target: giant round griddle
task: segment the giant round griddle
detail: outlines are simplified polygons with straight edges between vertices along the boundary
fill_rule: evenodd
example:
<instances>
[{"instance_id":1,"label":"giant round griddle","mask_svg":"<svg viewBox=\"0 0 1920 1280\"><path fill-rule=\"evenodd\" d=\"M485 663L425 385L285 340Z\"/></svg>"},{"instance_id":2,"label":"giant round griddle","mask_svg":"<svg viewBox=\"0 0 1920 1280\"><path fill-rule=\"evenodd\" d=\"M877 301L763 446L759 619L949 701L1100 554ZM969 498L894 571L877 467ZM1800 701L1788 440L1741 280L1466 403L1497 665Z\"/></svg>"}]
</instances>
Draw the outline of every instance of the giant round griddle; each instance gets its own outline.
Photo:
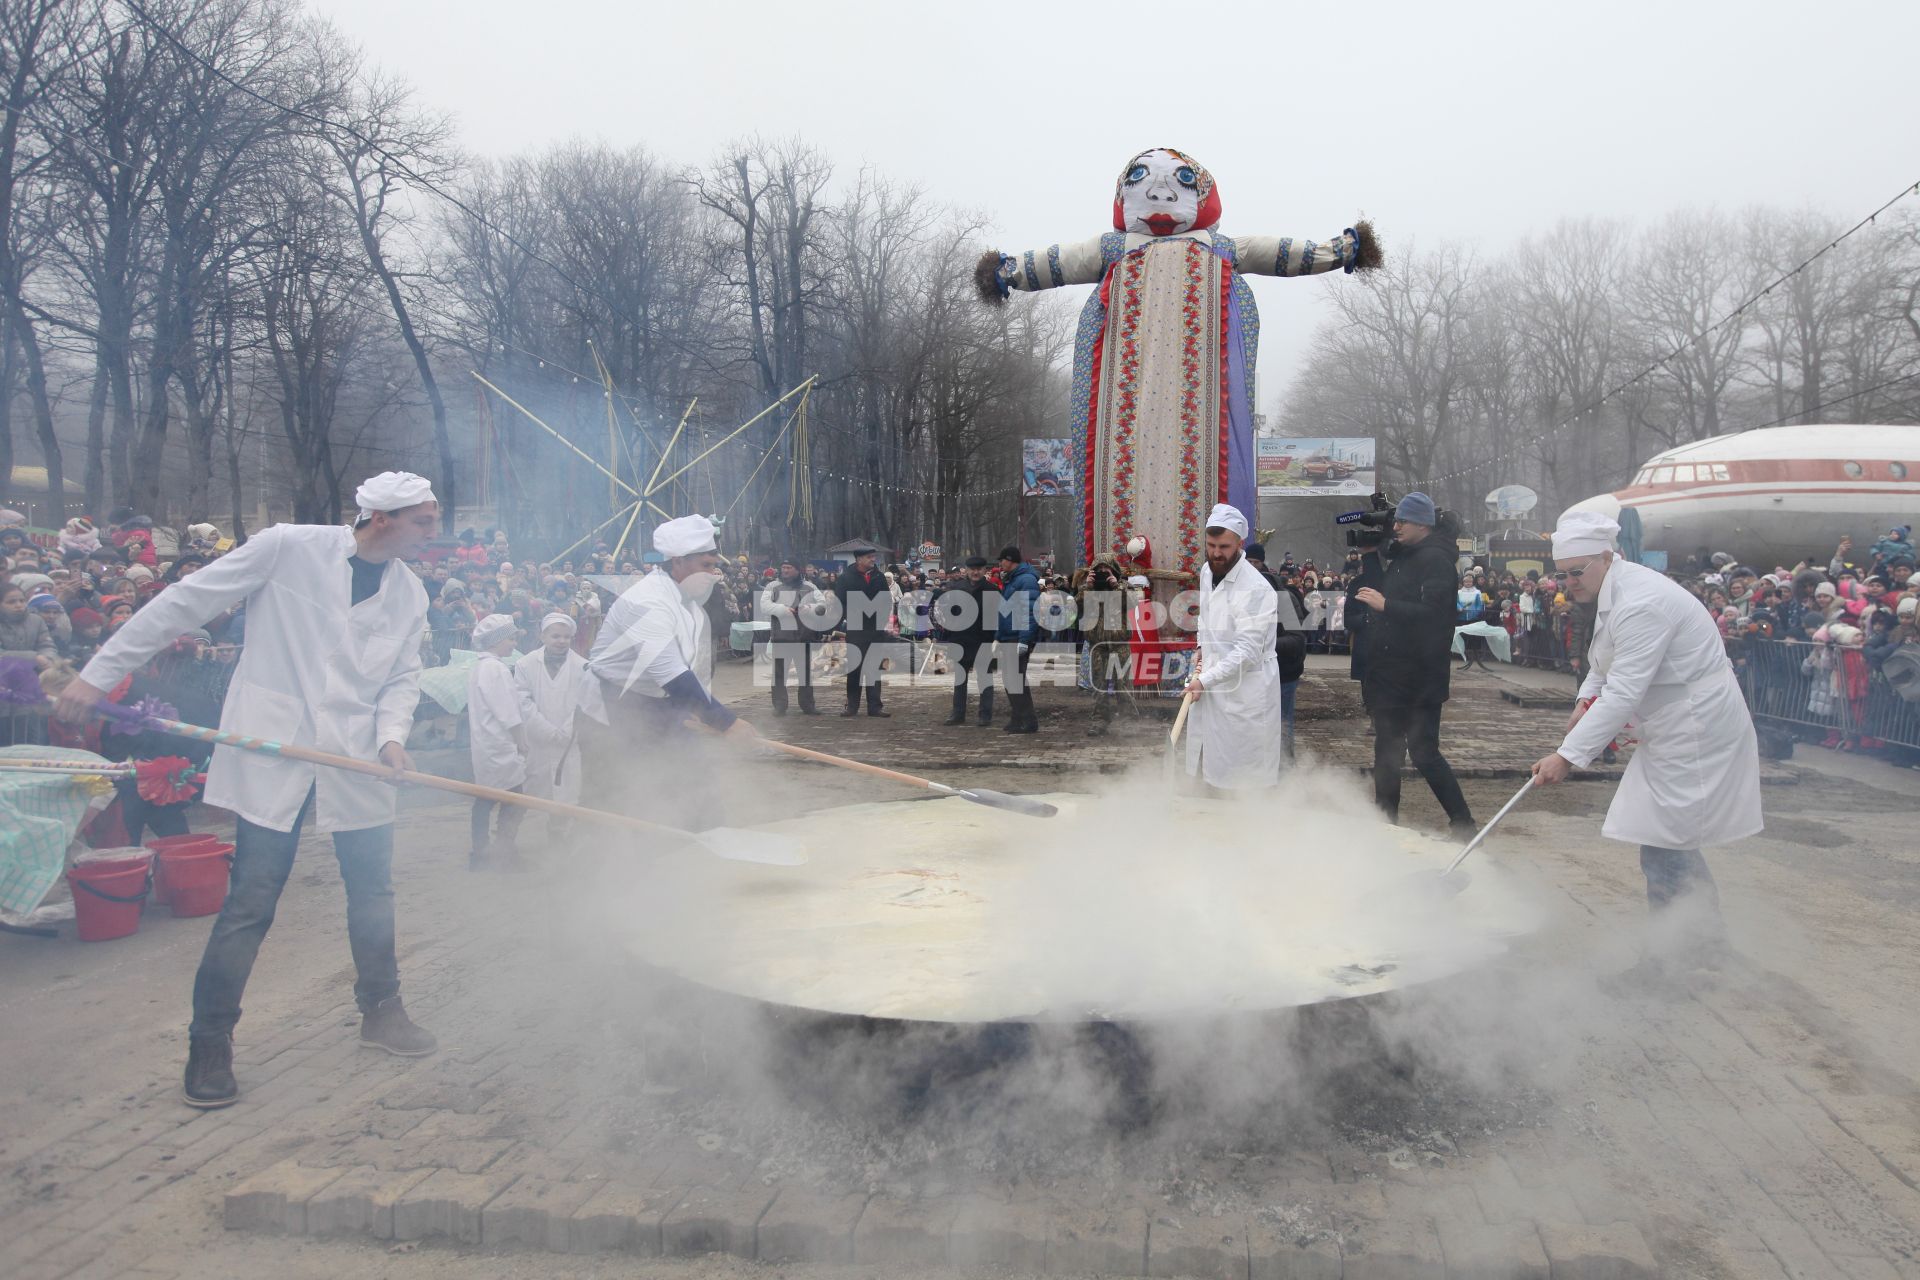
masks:
<instances>
[{"instance_id":1,"label":"giant round griddle","mask_svg":"<svg viewBox=\"0 0 1920 1280\"><path fill-rule=\"evenodd\" d=\"M1509 939L1535 927L1535 915L1513 882L1476 854L1471 885L1454 897L1434 892L1430 873L1445 867L1458 847L1387 824L1348 797L1283 791L1261 802L1054 794L1061 815L1040 821L950 799L854 805L766 825L803 843L811 860L799 868L764 867L684 854L657 862L616 908L637 959L697 985L787 1009L905 1022L939 1023L1141 1021L1278 1010L1386 992L1460 973L1500 955Z\"/></svg>"}]
</instances>

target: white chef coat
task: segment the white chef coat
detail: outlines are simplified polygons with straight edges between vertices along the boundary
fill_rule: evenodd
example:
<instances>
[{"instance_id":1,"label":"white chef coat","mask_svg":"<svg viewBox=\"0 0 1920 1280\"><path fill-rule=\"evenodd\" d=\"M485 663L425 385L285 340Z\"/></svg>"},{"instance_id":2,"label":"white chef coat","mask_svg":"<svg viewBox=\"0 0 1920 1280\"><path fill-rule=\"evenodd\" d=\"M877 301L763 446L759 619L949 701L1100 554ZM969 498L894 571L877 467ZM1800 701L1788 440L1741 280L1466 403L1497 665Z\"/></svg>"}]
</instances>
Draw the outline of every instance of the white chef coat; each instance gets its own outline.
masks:
<instances>
[{"instance_id":1,"label":"white chef coat","mask_svg":"<svg viewBox=\"0 0 1920 1280\"><path fill-rule=\"evenodd\" d=\"M1213 581L1211 565L1201 567L1198 617L1199 681L1206 691L1194 700L1187 724L1187 770L1220 789L1254 789L1276 785L1281 767L1281 685L1274 655L1278 618L1278 594L1243 556L1218 584Z\"/></svg>"},{"instance_id":2,"label":"white chef coat","mask_svg":"<svg viewBox=\"0 0 1920 1280\"><path fill-rule=\"evenodd\" d=\"M416 703L428 596L413 572L397 560L388 561L377 593L355 606L351 602L354 535L347 527L281 524L259 533L242 546L163 590L131 618L81 673L91 685L110 690L154 653L237 603L246 604L246 640L224 703L220 729L373 762L384 743L408 741ZM313 829L324 832L370 828L394 821L395 788L375 778L238 748L215 747L204 799L268 829L290 831L310 790L317 791Z\"/></svg>"},{"instance_id":3,"label":"white chef coat","mask_svg":"<svg viewBox=\"0 0 1920 1280\"><path fill-rule=\"evenodd\" d=\"M610 609L589 656L588 667L596 676L642 696L664 699L666 683L691 669L703 689L711 690L712 666L710 624L704 607L687 599L669 573L656 569L621 594Z\"/></svg>"},{"instance_id":4,"label":"white chef coat","mask_svg":"<svg viewBox=\"0 0 1920 1280\"><path fill-rule=\"evenodd\" d=\"M585 660L569 649L557 675L549 671L544 653L537 650L522 657L512 670L528 745L526 791L531 795L571 804L578 803L581 793L581 761L576 716L585 715L605 725L608 721L601 694L600 680L591 677Z\"/></svg>"},{"instance_id":5,"label":"white chef coat","mask_svg":"<svg viewBox=\"0 0 1920 1280\"><path fill-rule=\"evenodd\" d=\"M1632 720L1639 742L1602 826L1606 838L1673 849L1695 849L1752 835L1763 829L1756 734L1715 622L1700 602L1656 570L1615 558L1599 591L1597 620L1589 655L1591 670L1581 687L1580 696L1597 698L1557 751L1577 767L1587 765Z\"/></svg>"},{"instance_id":6,"label":"white chef coat","mask_svg":"<svg viewBox=\"0 0 1920 1280\"><path fill-rule=\"evenodd\" d=\"M520 786L527 778L528 762L515 741L512 730L521 726L523 719L519 696L512 671L500 656L483 651L468 672L468 709L470 749L474 781L480 785L510 790Z\"/></svg>"}]
</instances>

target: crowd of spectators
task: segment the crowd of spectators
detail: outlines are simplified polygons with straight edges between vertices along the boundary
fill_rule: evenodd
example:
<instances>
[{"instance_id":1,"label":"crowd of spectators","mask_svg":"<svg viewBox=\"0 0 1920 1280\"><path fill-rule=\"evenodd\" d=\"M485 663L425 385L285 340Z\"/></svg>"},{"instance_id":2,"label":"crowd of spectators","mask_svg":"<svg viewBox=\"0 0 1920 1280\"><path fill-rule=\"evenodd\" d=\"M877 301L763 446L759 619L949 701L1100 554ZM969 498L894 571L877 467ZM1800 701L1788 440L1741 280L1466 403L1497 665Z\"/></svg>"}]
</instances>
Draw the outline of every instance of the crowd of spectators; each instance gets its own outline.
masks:
<instances>
[{"instance_id":1,"label":"crowd of spectators","mask_svg":"<svg viewBox=\"0 0 1920 1280\"><path fill-rule=\"evenodd\" d=\"M1819 745L1845 751L1882 749L1885 745L1871 731L1876 697L1898 711L1892 687L1875 679L1898 649L1920 642L1920 587L1913 579L1917 560L1910 526L1901 525L1862 550L1850 537L1841 540L1830 558L1809 557L1791 567L1777 566L1765 574L1716 554L1707 571L1682 580L1714 616L1726 640L1729 655L1756 702L1756 709L1792 724L1827 727Z\"/></svg>"},{"instance_id":2,"label":"crowd of spectators","mask_svg":"<svg viewBox=\"0 0 1920 1280\"><path fill-rule=\"evenodd\" d=\"M1895 526L1863 550L1850 537L1842 539L1831 556L1810 556L1793 565L1762 569L1737 563L1732 555L1702 551L1670 575L1710 611L1727 642L1729 655L1748 690L1766 696L1765 715L1825 728L1812 739L1839 750L1876 749L1882 744L1864 731L1875 675L1898 648L1920 641L1920 583L1914 583L1915 550L1910 526ZM1462 575L1457 623L1488 622L1509 632L1515 664L1578 672L1591 622L1567 597L1563 575L1541 572L1490 574L1472 567Z\"/></svg>"},{"instance_id":3,"label":"crowd of spectators","mask_svg":"<svg viewBox=\"0 0 1920 1280\"><path fill-rule=\"evenodd\" d=\"M1823 744L1844 750L1878 745L1859 729L1871 680L1895 650L1920 640L1920 594L1911 529L1901 525L1862 549L1844 538L1831 556L1762 570L1704 551L1673 575L1713 613L1744 681L1801 682L1808 722L1833 725ZM25 662L41 684L79 667L153 595L213 562L230 544L212 524L190 524L166 554L157 546L152 519L121 509L101 524L76 516L53 536L29 532L19 514L0 510L0 659L13 669L0 695L21 702L33 696L21 674ZM648 569L652 555L618 554L603 542L570 550L558 559L517 558L507 532L466 529L447 548L415 565L430 598L424 661L442 666L468 645L475 622L490 613L510 614L524 635L538 635L546 616L563 612L576 621L575 649L586 654L621 584ZM1578 672L1590 625L1552 570L1493 573L1474 565L1462 573L1456 621L1505 629L1516 665ZM1359 556L1323 566L1287 554L1261 568L1294 596L1308 652L1338 653L1349 647L1345 611ZM918 642L945 639L933 604L944 590L965 587L965 568L906 560L881 566L893 606L884 626L920 662ZM718 654L746 657L735 623L766 622L766 593L784 570L772 559L735 555L722 564L723 584L707 601ZM1045 640L1078 645L1080 607L1088 569L1060 575L1041 565L1037 614ZM232 611L180 640L204 660L229 662L245 638L244 608ZM784 569L824 596L833 596L839 562L795 560ZM998 566L987 569L987 587L1002 587Z\"/></svg>"}]
</instances>

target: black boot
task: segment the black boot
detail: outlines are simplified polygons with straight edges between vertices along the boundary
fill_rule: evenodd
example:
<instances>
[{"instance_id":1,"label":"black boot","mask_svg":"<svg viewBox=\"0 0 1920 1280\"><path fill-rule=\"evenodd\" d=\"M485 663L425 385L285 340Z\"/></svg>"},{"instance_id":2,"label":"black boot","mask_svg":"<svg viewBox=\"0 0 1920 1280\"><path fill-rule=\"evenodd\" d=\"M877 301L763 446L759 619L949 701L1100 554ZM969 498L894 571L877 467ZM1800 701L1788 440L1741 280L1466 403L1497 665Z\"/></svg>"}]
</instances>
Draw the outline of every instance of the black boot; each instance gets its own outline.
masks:
<instances>
[{"instance_id":1,"label":"black boot","mask_svg":"<svg viewBox=\"0 0 1920 1280\"><path fill-rule=\"evenodd\" d=\"M967 717L967 692L963 685L955 690L952 697L952 705L950 715L942 722L943 726L955 726L965 724Z\"/></svg>"},{"instance_id":2,"label":"black boot","mask_svg":"<svg viewBox=\"0 0 1920 1280\"><path fill-rule=\"evenodd\" d=\"M815 704L812 687L803 685L798 692L798 703L801 714L806 715L816 715L820 714Z\"/></svg>"},{"instance_id":3,"label":"black boot","mask_svg":"<svg viewBox=\"0 0 1920 1280\"><path fill-rule=\"evenodd\" d=\"M993 719L994 691L993 687L989 686L982 689L979 700L978 713L978 724L982 727L990 726Z\"/></svg>"},{"instance_id":4,"label":"black boot","mask_svg":"<svg viewBox=\"0 0 1920 1280\"><path fill-rule=\"evenodd\" d=\"M360 1038L362 1046L381 1049L397 1056L416 1057L429 1055L438 1048L436 1037L411 1021L405 1011L400 997L396 995L381 1001L371 1010L364 1012Z\"/></svg>"},{"instance_id":5,"label":"black boot","mask_svg":"<svg viewBox=\"0 0 1920 1280\"><path fill-rule=\"evenodd\" d=\"M232 1043L230 1034L190 1035L190 1051L183 1084L183 1098L187 1105L200 1109L217 1109L231 1105L238 1100L239 1093L232 1069Z\"/></svg>"},{"instance_id":6,"label":"black boot","mask_svg":"<svg viewBox=\"0 0 1920 1280\"><path fill-rule=\"evenodd\" d=\"M1009 722L1005 727L1004 732L1016 734L1030 734L1038 732L1038 723L1032 709L1032 694L1008 694L1009 710Z\"/></svg>"}]
</instances>

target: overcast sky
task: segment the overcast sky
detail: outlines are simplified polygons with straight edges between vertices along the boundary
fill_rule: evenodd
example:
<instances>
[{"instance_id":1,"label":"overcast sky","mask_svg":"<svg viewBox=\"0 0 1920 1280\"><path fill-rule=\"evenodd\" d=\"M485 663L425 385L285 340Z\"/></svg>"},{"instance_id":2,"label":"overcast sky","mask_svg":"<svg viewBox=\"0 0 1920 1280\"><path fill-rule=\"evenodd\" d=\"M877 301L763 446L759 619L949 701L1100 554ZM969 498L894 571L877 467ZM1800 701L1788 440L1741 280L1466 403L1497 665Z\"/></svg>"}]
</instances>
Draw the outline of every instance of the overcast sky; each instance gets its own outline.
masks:
<instances>
[{"instance_id":1,"label":"overcast sky","mask_svg":"<svg viewBox=\"0 0 1920 1280\"><path fill-rule=\"evenodd\" d=\"M1389 247L1466 239L1491 256L1564 216L1621 216L1646 221L1679 206L1813 205L1850 221L1920 177L1919 4L1912 0L1667 0L1663 4L1421 3L1012 4L768 3L763 0L460 0L311 0L381 65L417 85L422 101L453 113L467 149L499 156L574 136L644 146L670 160L699 163L742 134L801 135L850 171L865 162L991 219L1006 250L1080 239L1106 229L1117 170L1144 147L1175 146L1207 165L1221 186L1224 231L1326 238L1364 211ZM1255 281L1263 319L1261 407L1272 408L1338 278Z\"/></svg>"}]
</instances>

